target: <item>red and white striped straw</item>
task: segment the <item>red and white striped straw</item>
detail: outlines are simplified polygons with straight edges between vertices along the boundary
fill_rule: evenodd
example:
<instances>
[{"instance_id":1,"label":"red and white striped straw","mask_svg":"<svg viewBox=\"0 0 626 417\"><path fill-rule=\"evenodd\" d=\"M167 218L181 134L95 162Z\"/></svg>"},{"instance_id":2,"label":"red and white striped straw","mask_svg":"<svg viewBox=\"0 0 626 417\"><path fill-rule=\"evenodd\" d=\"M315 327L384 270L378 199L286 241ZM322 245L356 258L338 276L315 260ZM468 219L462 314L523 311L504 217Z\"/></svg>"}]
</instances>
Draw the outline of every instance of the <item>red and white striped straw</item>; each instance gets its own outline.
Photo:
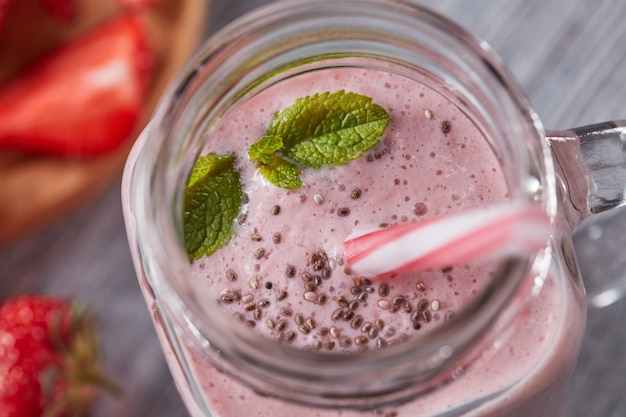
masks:
<instances>
[{"instance_id":1,"label":"red and white striped straw","mask_svg":"<svg viewBox=\"0 0 626 417\"><path fill-rule=\"evenodd\" d=\"M545 212L536 204L508 202L492 206L472 209L419 222L414 222L352 234L344 241L345 257L348 263L355 272L369 277L373 277L411 270L424 270L449 266L475 260L494 259L507 256L528 256L546 245L551 233L550 221Z\"/></svg>"}]
</instances>

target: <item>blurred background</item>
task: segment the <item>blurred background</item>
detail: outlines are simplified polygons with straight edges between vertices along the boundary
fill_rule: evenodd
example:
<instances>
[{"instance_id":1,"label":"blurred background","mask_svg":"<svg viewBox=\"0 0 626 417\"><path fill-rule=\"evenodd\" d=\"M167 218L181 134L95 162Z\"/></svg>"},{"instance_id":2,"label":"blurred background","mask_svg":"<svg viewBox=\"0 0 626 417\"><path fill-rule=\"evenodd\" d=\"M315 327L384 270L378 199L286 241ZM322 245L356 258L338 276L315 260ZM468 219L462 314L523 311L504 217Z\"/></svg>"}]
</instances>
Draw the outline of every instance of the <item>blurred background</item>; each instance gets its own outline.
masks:
<instances>
[{"instance_id":1,"label":"blurred background","mask_svg":"<svg viewBox=\"0 0 626 417\"><path fill-rule=\"evenodd\" d=\"M120 199L120 172L116 171L103 190L47 224L14 237L0 245L0 299L28 292L48 293L85 300L97 315L105 370L125 388L125 396L117 400L103 395L94 412L94 417L183 417L188 415L172 382L157 340L148 311L140 294L130 256L123 223ZM626 47L622 44L626 36L626 3L622 0L507 0L441 0L434 2L414 0L436 9L486 40L500 55L526 92L545 125L551 129L562 129L608 120L626 118ZM626 415L626 327L622 324L626 313L626 301L619 298L591 311L585 342L569 400L571 417L622 417ZM626 286L626 212L615 210L585 223L576 233L575 242L582 272L591 295L601 292L608 283L616 280ZM248 10L269 2L265 0L213 0L204 19L201 38L205 38ZM0 185L0 199L6 198Z\"/></svg>"}]
</instances>

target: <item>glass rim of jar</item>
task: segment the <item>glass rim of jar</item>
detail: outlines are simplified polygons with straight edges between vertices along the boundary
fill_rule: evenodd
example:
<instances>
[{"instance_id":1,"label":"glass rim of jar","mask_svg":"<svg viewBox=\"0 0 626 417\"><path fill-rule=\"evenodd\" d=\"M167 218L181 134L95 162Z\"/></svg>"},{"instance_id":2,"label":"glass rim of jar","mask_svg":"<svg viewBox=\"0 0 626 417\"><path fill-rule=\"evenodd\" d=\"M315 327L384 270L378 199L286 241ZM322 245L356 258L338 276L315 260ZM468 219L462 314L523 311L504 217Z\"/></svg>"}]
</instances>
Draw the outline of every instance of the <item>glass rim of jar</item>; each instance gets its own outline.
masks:
<instances>
[{"instance_id":1,"label":"glass rim of jar","mask_svg":"<svg viewBox=\"0 0 626 417\"><path fill-rule=\"evenodd\" d=\"M189 263L181 241L182 203L182 186L204 144L203 139L232 104L271 85L275 81L334 62L337 66L382 63L395 71L424 70L424 62L430 62L429 76L439 75L438 82L443 82L450 100L483 117L477 123L489 137L504 140L503 161L512 164L512 199L539 200L552 219L556 211L554 173L541 124L519 87L487 44L441 15L419 5L377 0L339 0L312 2L290 0L269 5L231 24L210 39L183 70L161 100L150 127L151 142L141 149L133 172L136 218L143 235L138 237L149 284L161 302L161 306L197 345L209 361L221 360L220 367L265 394L286 397L296 401L321 405L342 403L349 407L367 406L373 397L379 402L393 402L410 397L452 376L454 366L474 341L484 335L484 328L508 307L525 277L550 255L546 249L543 257L507 261L483 294L463 312L424 339L415 338L384 349L373 349L354 355L337 355L293 348L267 339L229 320L214 320L222 313L217 304L197 299L192 285L183 278L189 276ZM529 191L529 179L543 185Z\"/></svg>"}]
</instances>

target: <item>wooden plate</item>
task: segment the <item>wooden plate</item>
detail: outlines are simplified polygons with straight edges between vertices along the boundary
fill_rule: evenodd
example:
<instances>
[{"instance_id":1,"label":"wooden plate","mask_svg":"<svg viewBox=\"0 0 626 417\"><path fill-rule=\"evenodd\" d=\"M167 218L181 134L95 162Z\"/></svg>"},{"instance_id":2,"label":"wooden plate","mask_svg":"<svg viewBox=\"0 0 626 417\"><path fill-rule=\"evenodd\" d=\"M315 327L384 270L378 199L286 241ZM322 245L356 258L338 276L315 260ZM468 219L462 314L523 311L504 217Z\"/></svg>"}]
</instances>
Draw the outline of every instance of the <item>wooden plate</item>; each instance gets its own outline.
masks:
<instances>
[{"instance_id":1,"label":"wooden plate","mask_svg":"<svg viewBox=\"0 0 626 417\"><path fill-rule=\"evenodd\" d=\"M142 17L146 22L157 57L156 69L144 111L135 131L124 145L113 152L97 158L78 160L26 155L0 151L0 246L18 236L35 230L69 213L99 194L120 176L128 152L134 140L145 125L165 88L198 46L203 37L208 16L208 0L161 0L158 4L142 11ZM32 0L20 0L12 3L11 13L0 44L0 82L7 78L23 64L47 48L71 38L82 31L120 12L118 0L78 0L79 18L70 25L54 22L44 15ZM36 33L24 28L33 28L32 19L39 19ZM32 21L28 25L23 21Z\"/></svg>"}]
</instances>

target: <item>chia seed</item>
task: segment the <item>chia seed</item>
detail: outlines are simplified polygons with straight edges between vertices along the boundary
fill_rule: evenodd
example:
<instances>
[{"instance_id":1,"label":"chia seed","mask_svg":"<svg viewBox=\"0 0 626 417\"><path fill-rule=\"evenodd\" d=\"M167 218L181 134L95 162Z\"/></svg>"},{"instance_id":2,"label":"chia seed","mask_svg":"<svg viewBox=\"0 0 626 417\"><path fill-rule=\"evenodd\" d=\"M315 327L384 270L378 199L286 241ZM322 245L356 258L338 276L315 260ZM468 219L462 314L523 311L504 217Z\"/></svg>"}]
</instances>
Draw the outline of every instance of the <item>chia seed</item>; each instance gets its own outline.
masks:
<instances>
[{"instance_id":1,"label":"chia seed","mask_svg":"<svg viewBox=\"0 0 626 417\"><path fill-rule=\"evenodd\" d=\"M307 291L309 292L305 292L304 295L305 300L312 302L313 302L317 301L318 297L317 293L316 293L312 291Z\"/></svg>"},{"instance_id":2,"label":"chia seed","mask_svg":"<svg viewBox=\"0 0 626 417\"><path fill-rule=\"evenodd\" d=\"M290 308L286 307L282 307L280 310L280 314L286 316L290 316L294 313L293 312Z\"/></svg>"},{"instance_id":3,"label":"chia seed","mask_svg":"<svg viewBox=\"0 0 626 417\"><path fill-rule=\"evenodd\" d=\"M381 297L386 297L389 293L389 288L388 284L384 283L379 286L378 293Z\"/></svg>"},{"instance_id":4,"label":"chia seed","mask_svg":"<svg viewBox=\"0 0 626 417\"><path fill-rule=\"evenodd\" d=\"M282 236L281 234L277 232L278 233L274 233L272 237L273 242L276 244L280 243L282 240Z\"/></svg>"},{"instance_id":5,"label":"chia seed","mask_svg":"<svg viewBox=\"0 0 626 417\"><path fill-rule=\"evenodd\" d=\"M282 290L277 294L276 299L279 301L284 300L287 296L288 295L286 291Z\"/></svg>"},{"instance_id":6,"label":"chia seed","mask_svg":"<svg viewBox=\"0 0 626 417\"><path fill-rule=\"evenodd\" d=\"M225 304L229 304L233 302L234 301L232 296L228 294L224 294L220 296L220 301Z\"/></svg>"},{"instance_id":7,"label":"chia seed","mask_svg":"<svg viewBox=\"0 0 626 417\"><path fill-rule=\"evenodd\" d=\"M261 235L257 233L254 233L250 235L251 240L256 241L258 242L263 240L262 236Z\"/></svg>"},{"instance_id":8,"label":"chia seed","mask_svg":"<svg viewBox=\"0 0 626 417\"><path fill-rule=\"evenodd\" d=\"M417 310L413 312L411 316L411 320L415 322L420 320L421 316L421 312L418 310Z\"/></svg>"},{"instance_id":9,"label":"chia seed","mask_svg":"<svg viewBox=\"0 0 626 417\"><path fill-rule=\"evenodd\" d=\"M351 197L352 199L356 199L360 198L361 194L361 190L358 188L354 188L351 193Z\"/></svg>"},{"instance_id":10,"label":"chia seed","mask_svg":"<svg viewBox=\"0 0 626 417\"><path fill-rule=\"evenodd\" d=\"M366 322L362 325L360 330L364 333L368 333L373 327L373 325L370 321Z\"/></svg>"},{"instance_id":11,"label":"chia seed","mask_svg":"<svg viewBox=\"0 0 626 417\"><path fill-rule=\"evenodd\" d=\"M315 275L313 281L313 283L317 286L321 285L322 281L322 279L321 275Z\"/></svg>"},{"instance_id":12,"label":"chia seed","mask_svg":"<svg viewBox=\"0 0 626 417\"><path fill-rule=\"evenodd\" d=\"M264 257L266 253L265 249L263 248L258 248L254 253L254 258L256 259L260 259Z\"/></svg>"},{"instance_id":13,"label":"chia seed","mask_svg":"<svg viewBox=\"0 0 626 417\"><path fill-rule=\"evenodd\" d=\"M451 130L451 124L448 120L442 122L441 127L442 131L444 134L448 134Z\"/></svg>"},{"instance_id":14,"label":"chia seed","mask_svg":"<svg viewBox=\"0 0 626 417\"><path fill-rule=\"evenodd\" d=\"M425 284L423 282L419 282L416 284L416 288L421 292L424 292L426 289Z\"/></svg>"},{"instance_id":15,"label":"chia seed","mask_svg":"<svg viewBox=\"0 0 626 417\"><path fill-rule=\"evenodd\" d=\"M313 198L314 202L319 205L323 203L324 202L324 198L319 194L315 194Z\"/></svg>"},{"instance_id":16,"label":"chia seed","mask_svg":"<svg viewBox=\"0 0 626 417\"><path fill-rule=\"evenodd\" d=\"M379 299L377 303L378 307L384 310L389 310L391 306L391 303L386 299Z\"/></svg>"},{"instance_id":17,"label":"chia seed","mask_svg":"<svg viewBox=\"0 0 626 417\"><path fill-rule=\"evenodd\" d=\"M294 277L296 273L296 269L294 265L288 264L286 268L285 275L289 278L290 278Z\"/></svg>"},{"instance_id":18,"label":"chia seed","mask_svg":"<svg viewBox=\"0 0 626 417\"><path fill-rule=\"evenodd\" d=\"M369 330L368 335L368 336L370 339L374 339L378 336L379 332L378 328L377 327L373 327Z\"/></svg>"},{"instance_id":19,"label":"chia seed","mask_svg":"<svg viewBox=\"0 0 626 417\"><path fill-rule=\"evenodd\" d=\"M332 274L332 270L330 268L326 267L327 268L322 269L321 274L321 278L324 279L328 279L330 278Z\"/></svg>"},{"instance_id":20,"label":"chia seed","mask_svg":"<svg viewBox=\"0 0 626 417\"><path fill-rule=\"evenodd\" d=\"M282 320L276 324L276 330L281 331L285 329L287 325L286 321Z\"/></svg>"},{"instance_id":21,"label":"chia seed","mask_svg":"<svg viewBox=\"0 0 626 417\"><path fill-rule=\"evenodd\" d=\"M349 215L350 213L350 208L346 207L342 207L344 208L340 208L337 212L340 217L345 217Z\"/></svg>"},{"instance_id":22,"label":"chia seed","mask_svg":"<svg viewBox=\"0 0 626 417\"><path fill-rule=\"evenodd\" d=\"M296 333L293 331L289 331L285 336L285 341L288 343L292 342L295 338L296 337Z\"/></svg>"},{"instance_id":23,"label":"chia seed","mask_svg":"<svg viewBox=\"0 0 626 417\"><path fill-rule=\"evenodd\" d=\"M354 311L352 310L346 310L343 314L343 320L347 321L351 320L354 316Z\"/></svg>"},{"instance_id":24,"label":"chia seed","mask_svg":"<svg viewBox=\"0 0 626 417\"><path fill-rule=\"evenodd\" d=\"M427 309L429 305L429 301L426 299L420 299L417 306L419 311L423 311Z\"/></svg>"},{"instance_id":25,"label":"chia seed","mask_svg":"<svg viewBox=\"0 0 626 417\"><path fill-rule=\"evenodd\" d=\"M233 270L230 270L226 271L226 276L229 281L233 282L237 279L237 275Z\"/></svg>"},{"instance_id":26,"label":"chia seed","mask_svg":"<svg viewBox=\"0 0 626 417\"><path fill-rule=\"evenodd\" d=\"M327 295L324 293L323 293L319 295L317 301L318 304L321 305L325 304L325 303L327 299Z\"/></svg>"},{"instance_id":27,"label":"chia seed","mask_svg":"<svg viewBox=\"0 0 626 417\"><path fill-rule=\"evenodd\" d=\"M440 303L439 300L436 299L431 301L431 310L434 312L438 311L440 307Z\"/></svg>"},{"instance_id":28,"label":"chia seed","mask_svg":"<svg viewBox=\"0 0 626 417\"><path fill-rule=\"evenodd\" d=\"M337 300L338 305L343 308L348 307L348 302L344 296L340 296Z\"/></svg>"},{"instance_id":29,"label":"chia seed","mask_svg":"<svg viewBox=\"0 0 626 417\"><path fill-rule=\"evenodd\" d=\"M333 350L335 346L335 342L333 341L328 341L325 346L327 350Z\"/></svg>"},{"instance_id":30,"label":"chia seed","mask_svg":"<svg viewBox=\"0 0 626 417\"><path fill-rule=\"evenodd\" d=\"M274 215L278 215L280 213L281 209L282 208L278 205L273 205L271 209L271 214Z\"/></svg>"},{"instance_id":31,"label":"chia seed","mask_svg":"<svg viewBox=\"0 0 626 417\"><path fill-rule=\"evenodd\" d=\"M329 332L332 338L338 338L340 335L340 333L338 329L334 326L332 326L331 328L330 326Z\"/></svg>"},{"instance_id":32,"label":"chia seed","mask_svg":"<svg viewBox=\"0 0 626 417\"><path fill-rule=\"evenodd\" d=\"M344 310L341 308L337 308L332 314L331 319L333 320L337 320L344 315ZM332 328L331 329L332 331Z\"/></svg>"},{"instance_id":33,"label":"chia seed","mask_svg":"<svg viewBox=\"0 0 626 417\"><path fill-rule=\"evenodd\" d=\"M355 345L359 346L368 343L369 339L367 337L363 336L356 336L354 340Z\"/></svg>"},{"instance_id":34,"label":"chia seed","mask_svg":"<svg viewBox=\"0 0 626 417\"><path fill-rule=\"evenodd\" d=\"M398 306L402 304L404 301L404 296L400 295L398 295L394 297L393 296L392 303L394 306Z\"/></svg>"},{"instance_id":35,"label":"chia seed","mask_svg":"<svg viewBox=\"0 0 626 417\"><path fill-rule=\"evenodd\" d=\"M339 339L339 343L341 347L347 347L351 346L352 342L350 338L344 336Z\"/></svg>"},{"instance_id":36,"label":"chia seed","mask_svg":"<svg viewBox=\"0 0 626 417\"><path fill-rule=\"evenodd\" d=\"M241 301L245 303L248 303L254 300L254 295L251 294L247 294L242 297Z\"/></svg>"},{"instance_id":37,"label":"chia seed","mask_svg":"<svg viewBox=\"0 0 626 417\"><path fill-rule=\"evenodd\" d=\"M363 321L363 317L360 315L356 315L352 320L350 323L350 325L353 329L357 329L358 328L362 325Z\"/></svg>"},{"instance_id":38,"label":"chia seed","mask_svg":"<svg viewBox=\"0 0 626 417\"><path fill-rule=\"evenodd\" d=\"M251 288L256 290L257 289L259 288L259 282L257 278L251 278L249 284Z\"/></svg>"},{"instance_id":39,"label":"chia seed","mask_svg":"<svg viewBox=\"0 0 626 417\"><path fill-rule=\"evenodd\" d=\"M422 312L422 317L425 322L430 322L432 319L432 315L430 311L428 310L426 310Z\"/></svg>"},{"instance_id":40,"label":"chia seed","mask_svg":"<svg viewBox=\"0 0 626 417\"><path fill-rule=\"evenodd\" d=\"M265 288L269 290L270 288L271 290L273 286L272 282L269 281L264 284Z\"/></svg>"}]
</instances>

